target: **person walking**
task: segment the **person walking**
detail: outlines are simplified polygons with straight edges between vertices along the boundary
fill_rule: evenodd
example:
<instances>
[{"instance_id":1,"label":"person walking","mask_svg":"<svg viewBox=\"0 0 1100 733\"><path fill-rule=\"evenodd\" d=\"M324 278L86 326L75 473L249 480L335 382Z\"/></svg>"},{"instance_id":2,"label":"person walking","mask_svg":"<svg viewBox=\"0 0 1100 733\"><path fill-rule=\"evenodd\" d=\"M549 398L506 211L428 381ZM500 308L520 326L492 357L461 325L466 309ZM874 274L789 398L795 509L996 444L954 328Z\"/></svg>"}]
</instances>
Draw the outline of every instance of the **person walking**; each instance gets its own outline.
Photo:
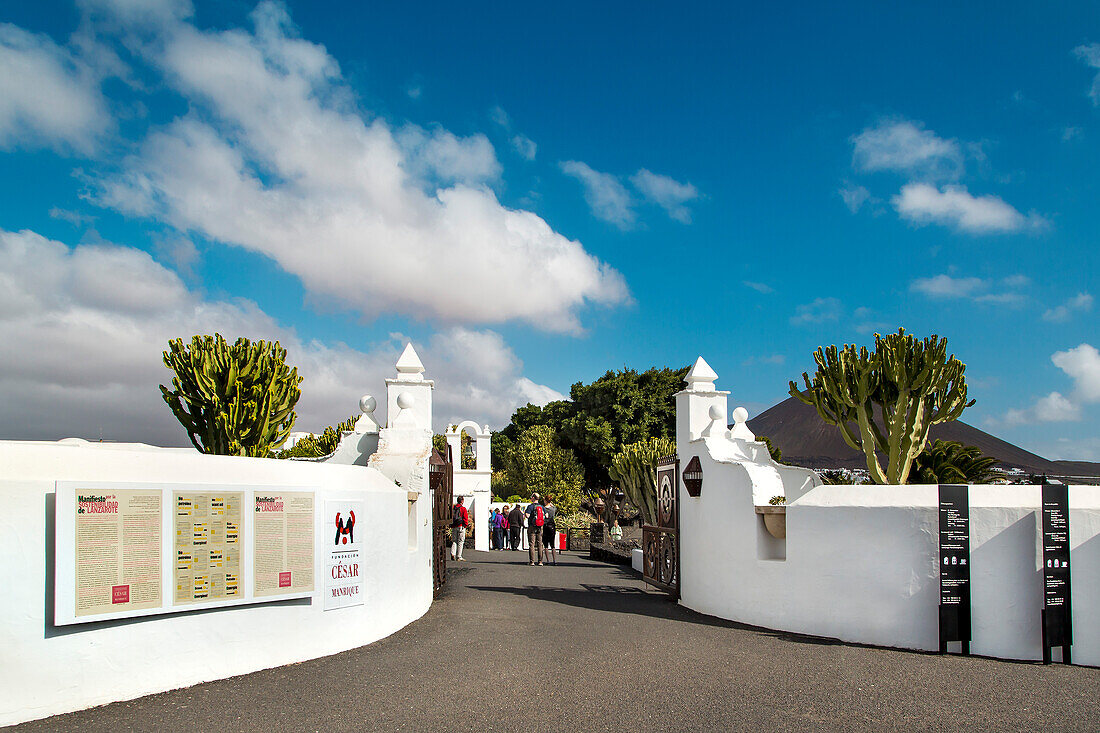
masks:
<instances>
[{"instance_id":1,"label":"person walking","mask_svg":"<svg viewBox=\"0 0 1100 733\"><path fill-rule=\"evenodd\" d=\"M545 516L544 508L539 502L539 493L531 493L531 503L524 509L527 521L527 537L529 544L529 565L543 565L542 556L542 533Z\"/></svg>"},{"instance_id":2,"label":"person walking","mask_svg":"<svg viewBox=\"0 0 1100 733\"><path fill-rule=\"evenodd\" d=\"M523 526L523 510L517 503L510 512L508 517L509 523L511 551L518 551L521 541L520 537Z\"/></svg>"},{"instance_id":3,"label":"person walking","mask_svg":"<svg viewBox=\"0 0 1100 733\"><path fill-rule=\"evenodd\" d=\"M556 553L555 549L557 536L556 532L555 519L557 511L557 507L553 504L549 496L544 496L541 501L544 508L543 541L543 557L546 562L551 562L551 557L556 566Z\"/></svg>"},{"instance_id":4,"label":"person walking","mask_svg":"<svg viewBox=\"0 0 1100 733\"><path fill-rule=\"evenodd\" d=\"M452 537L453 541L452 550L452 558L456 561L464 561L462 555L467 529L470 524L468 512L464 505L464 497L459 496L452 509Z\"/></svg>"}]
</instances>

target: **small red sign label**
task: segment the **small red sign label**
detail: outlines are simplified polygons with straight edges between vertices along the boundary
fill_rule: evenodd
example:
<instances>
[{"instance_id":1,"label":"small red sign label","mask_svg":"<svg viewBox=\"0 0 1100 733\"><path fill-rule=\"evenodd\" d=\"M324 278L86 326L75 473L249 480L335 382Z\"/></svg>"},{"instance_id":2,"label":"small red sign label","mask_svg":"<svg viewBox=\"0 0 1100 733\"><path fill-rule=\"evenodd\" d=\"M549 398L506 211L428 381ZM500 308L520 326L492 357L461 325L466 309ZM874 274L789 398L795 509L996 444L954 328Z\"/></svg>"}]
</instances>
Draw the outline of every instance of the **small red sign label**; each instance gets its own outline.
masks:
<instances>
[{"instance_id":1,"label":"small red sign label","mask_svg":"<svg viewBox=\"0 0 1100 733\"><path fill-rule=\"evenodd\" d=\"M279 577L279 588L287 587L291 587L291 574L290 570L285 572L280 572Z\"/></svg>"},{"instance_id":2,"label":"small red sign label","mask_svg":"<svg viewBox=\"0 0 1100 733\"><path fill-rule=\"evenodd\" d=\"M120 604L129 602L129 585L120 585L116 586L112 586L112 604Z\"/></svg>"}]
</instances>

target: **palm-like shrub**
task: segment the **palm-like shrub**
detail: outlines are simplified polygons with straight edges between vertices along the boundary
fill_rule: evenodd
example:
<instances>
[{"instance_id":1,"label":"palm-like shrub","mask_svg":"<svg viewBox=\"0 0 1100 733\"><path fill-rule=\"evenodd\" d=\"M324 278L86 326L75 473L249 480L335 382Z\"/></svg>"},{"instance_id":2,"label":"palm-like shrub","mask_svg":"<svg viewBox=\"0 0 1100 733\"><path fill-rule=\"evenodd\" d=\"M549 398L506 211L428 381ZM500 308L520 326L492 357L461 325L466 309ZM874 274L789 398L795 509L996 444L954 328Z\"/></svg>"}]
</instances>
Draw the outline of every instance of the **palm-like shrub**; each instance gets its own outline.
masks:
<instances>
[{"instance_id":1,"label":"palm-like shrub","mask_svg":"<svg viewBox=\"0 0 1100 733\"><path fill-rule=\"evenodd\" d=\"M353 415L346 420L334 426L328 426L320 435L310 434L298 440L291 448L280 451L276 454L276 458L319 458L332 454L338 446L343 433L354 429L357 417Z\"/></svg>"},{"instance_id":2,"label":"palm-like shrub","mask_svg":"<svg viewBox=\"0 0 1100 733\"><path fill-rule=\"evenodd\" d=\"M917 457L908 478L909 484L975 484L988 483L994 475L991 467L997 462L996 458L984 455L977 447L964 445L958 442L937 439L934 444L925 448Z\"/></svg>"}]
</instances>

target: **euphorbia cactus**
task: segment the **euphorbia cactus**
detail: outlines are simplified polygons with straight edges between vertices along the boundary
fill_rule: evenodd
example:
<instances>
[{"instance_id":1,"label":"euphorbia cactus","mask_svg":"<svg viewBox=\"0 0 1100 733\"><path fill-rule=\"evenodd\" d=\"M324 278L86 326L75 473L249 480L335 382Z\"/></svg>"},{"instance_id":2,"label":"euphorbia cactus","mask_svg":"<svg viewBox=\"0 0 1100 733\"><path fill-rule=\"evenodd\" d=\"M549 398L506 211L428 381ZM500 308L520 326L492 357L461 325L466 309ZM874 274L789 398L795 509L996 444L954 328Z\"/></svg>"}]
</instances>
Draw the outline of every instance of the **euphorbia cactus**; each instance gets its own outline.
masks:
<instances>
[{"instance_id":1,"label":"euphorbia cactus","mask_svg":"<svg viewBox=\"0 0 1100 733\"><path fill-rule=\"evenodd\" d=\"M875 352L849 344L839 351L835 345L814 352L817 371L812 379L804 372L805 391L800 390L795 382L789 382L791 395L816 408L823 421L838 426L847 444L864 452L871 478L878 484L905 484L914 459L925 447L931 425L957 419L973 401L968 402L963 363L946 354L946 340L935 335L920 341L900 330L884 337L875 334ZM878 453L887 457L886 469L881 464Z\"/></svg>"},{"instance_id":2,"label":"euphorbia cactus","mask_svg":"<svg viewBox=\"0 0 1100 733\"><path fill-rule=\"evenodd\" d=\"M657 524L657 497L656 488L658 459L676 453L676 446L673 440L665 438L654 438L624 446L612 460L609 472L611 479L617 482L629 501L639 509L646 524Z\"/></svg>"},{"instance_id":3,"label":"euphorbia cactus","mask_svg":"<svg viewBox=\"0 0 1100 733\"><path fill-rule=\"evenodd\" d=\"M296 371L285 364L286 350L278 344L240 338L231 346L219 333L212 336L194 336L188 347L179 339L169 340L169 350L162 353L164 364L175 373L172 391L160 384L163 398L188 433L190 440L197 449L209 454L265 457L285 442L295 419L294 407L300 396L298 385L301 380Z\"/></svg>"}]
</instances>

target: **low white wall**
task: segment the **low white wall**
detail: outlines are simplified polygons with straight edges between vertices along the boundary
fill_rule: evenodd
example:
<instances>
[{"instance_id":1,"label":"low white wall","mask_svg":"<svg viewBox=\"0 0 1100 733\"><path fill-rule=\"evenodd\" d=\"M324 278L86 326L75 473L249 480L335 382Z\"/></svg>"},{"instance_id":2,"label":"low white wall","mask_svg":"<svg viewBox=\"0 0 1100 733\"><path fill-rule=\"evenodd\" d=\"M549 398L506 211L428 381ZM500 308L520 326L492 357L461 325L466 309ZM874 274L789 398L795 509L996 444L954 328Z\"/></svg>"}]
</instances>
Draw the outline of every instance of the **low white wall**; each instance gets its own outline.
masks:
<instances>
[{"instance_id":1,"label":"low white wall","mask_svg":"<svg viewBox=\"0 0 1100 733\"><path fill-rule=\"evenodd\" d=\"M431 498L426 486L398 486L374 468L258 459L205 456L192 451L140 448L107 449L50 443L0 442L0 581L3 622L0 626L0 726L337 653L384 638L424 614L432 603ZM318 512L328 498L353 498L367 505L361 523L365 544L362 555L364 605L323 612L325 542L315 541L315 589L311 598L57 627L53 625L55 481L99 481L204 484L223 486L315 487ZM409 504L408 491L421 489L419 500Z\"/></svg>"},{"instance_id":2,"label":"low white wall","mask_svg":"<svg viewBox=\"0 0 1100 733\"><path fill-rule=\"evenodd\" d=\"M753 507L767 499L754 483L754 465L728 460L716 460L705 439L680 444L681 467L698 454L704 475L701 497L692 498L680 487L681 604L707 614L769 628L884 646L938 650L938 495L936 486L815 486L787 505L785 541L771 538ZM1043 602L1040 486L971 486L970 491L972 631L971 653L1002 658L1041 660L1040 612ZM1100 536L1100 487L1069 487L1074 663L1100 666Z\"/></svg>"}]
</instances>

